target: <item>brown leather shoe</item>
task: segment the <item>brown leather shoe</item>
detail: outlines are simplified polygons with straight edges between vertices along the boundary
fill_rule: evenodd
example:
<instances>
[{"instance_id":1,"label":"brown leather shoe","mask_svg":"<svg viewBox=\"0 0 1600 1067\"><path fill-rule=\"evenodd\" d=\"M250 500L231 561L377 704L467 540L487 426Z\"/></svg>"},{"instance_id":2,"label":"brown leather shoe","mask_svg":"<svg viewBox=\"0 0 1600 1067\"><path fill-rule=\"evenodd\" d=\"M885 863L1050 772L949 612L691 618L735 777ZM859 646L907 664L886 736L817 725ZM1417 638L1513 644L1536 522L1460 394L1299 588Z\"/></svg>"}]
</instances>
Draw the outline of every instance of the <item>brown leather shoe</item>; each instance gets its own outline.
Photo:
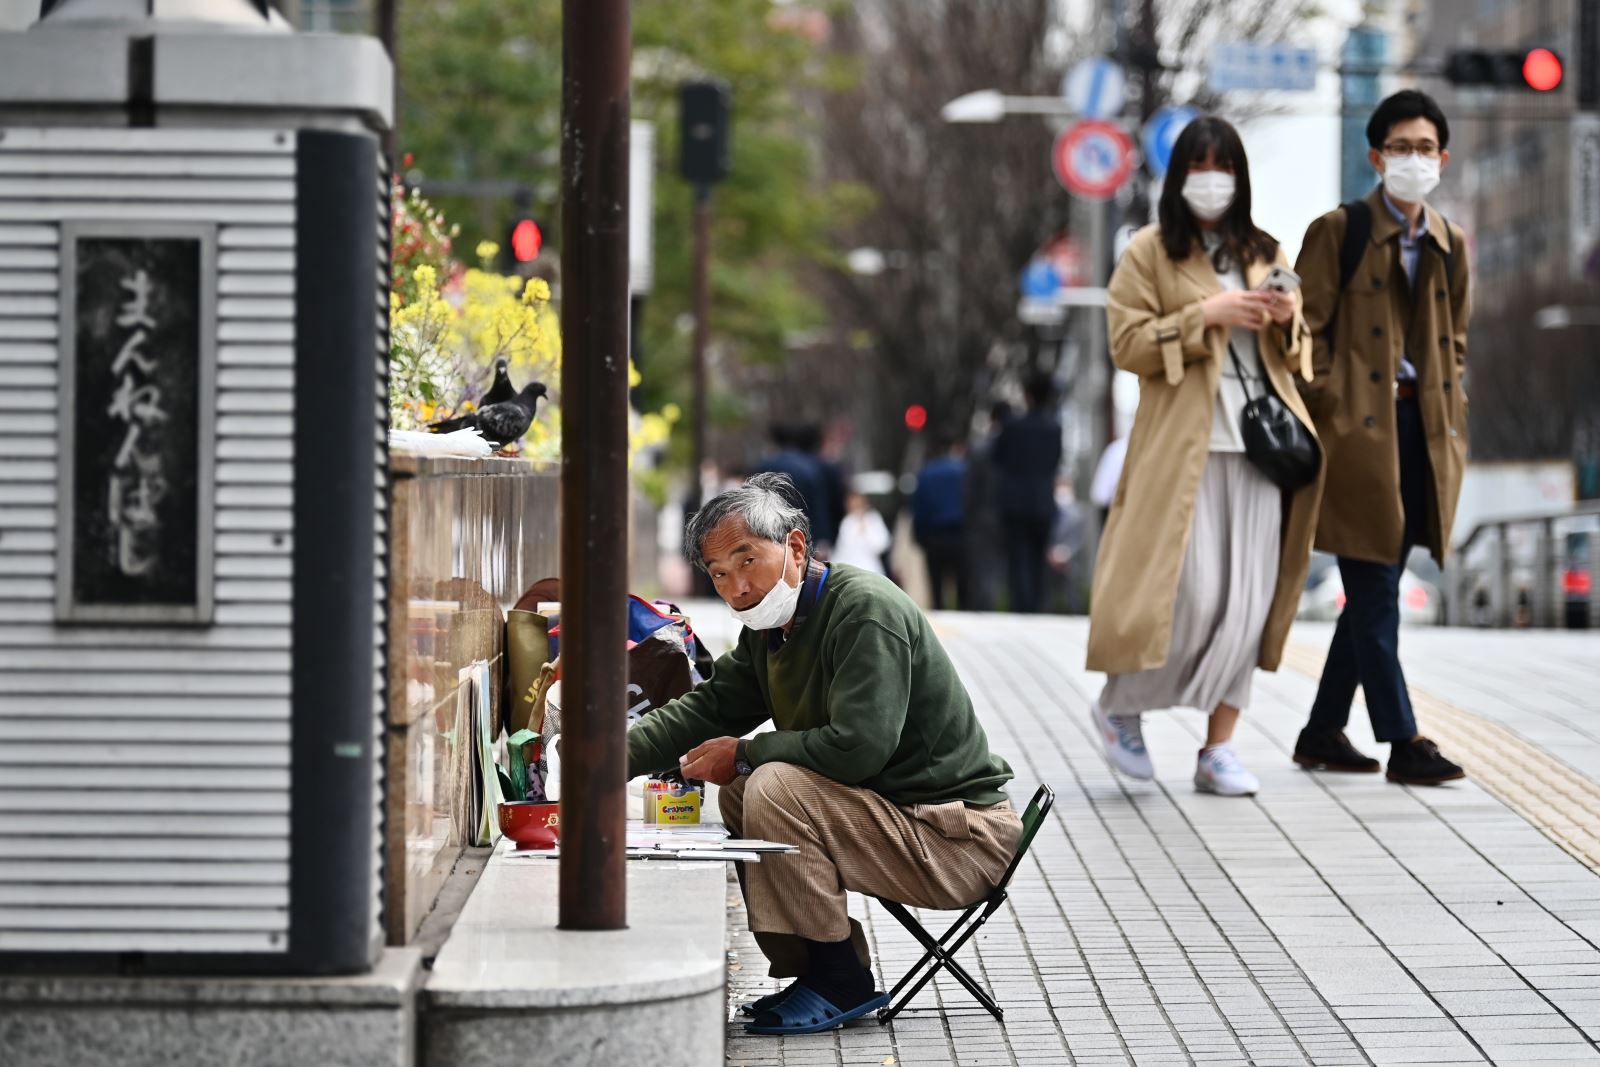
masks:
<instances>
[{"instance_id":1,"label":"brown leather shoe","mask_svg":"<svg viewBox=\"0 0 1600 1067\"><path fill-rule=\"evenodd\" d=\"M1303 730L1298 737L1293 756L1294 762L1308 768L1350 773L1376 773L1380 768L1380 761L1366 756L1354 747L1343 732L1332 734L1312 734Z\"/></svg>"}]
</instances>

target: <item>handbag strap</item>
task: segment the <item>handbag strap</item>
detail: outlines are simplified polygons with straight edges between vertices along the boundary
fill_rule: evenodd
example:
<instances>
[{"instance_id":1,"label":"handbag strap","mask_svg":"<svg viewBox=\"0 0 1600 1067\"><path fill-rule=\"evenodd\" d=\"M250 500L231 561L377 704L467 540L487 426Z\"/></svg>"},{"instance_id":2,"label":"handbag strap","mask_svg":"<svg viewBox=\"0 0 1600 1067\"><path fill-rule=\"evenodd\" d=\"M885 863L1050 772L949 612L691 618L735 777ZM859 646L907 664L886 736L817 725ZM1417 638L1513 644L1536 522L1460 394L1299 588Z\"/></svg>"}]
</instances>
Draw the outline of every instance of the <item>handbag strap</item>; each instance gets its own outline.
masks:
<instances>
[{"instance_id":1,"label":"handbag strap","mask_svg":"<svg viewBox=\"0 0 1600 1067\"><path fill-rule=\"evenodd\" d=\"M1247 402L1253 399L1250 394L1249 383L1250 379L1243 367L1242 362L1238 356L1231 339L1228 342L1228 350Z\"/></svg>"}]
</instances>

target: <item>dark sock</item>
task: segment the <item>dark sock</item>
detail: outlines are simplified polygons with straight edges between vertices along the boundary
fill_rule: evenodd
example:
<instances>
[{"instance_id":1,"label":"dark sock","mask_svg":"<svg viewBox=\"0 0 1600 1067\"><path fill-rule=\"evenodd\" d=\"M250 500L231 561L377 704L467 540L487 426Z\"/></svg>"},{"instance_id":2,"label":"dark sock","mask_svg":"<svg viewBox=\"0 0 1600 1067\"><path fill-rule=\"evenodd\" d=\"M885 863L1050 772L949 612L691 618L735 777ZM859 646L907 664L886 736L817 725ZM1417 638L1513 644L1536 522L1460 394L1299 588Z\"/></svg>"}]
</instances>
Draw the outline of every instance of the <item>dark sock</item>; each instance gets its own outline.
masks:
<instances>
[{"instance_id":1,"label":"dark sock","mask_svg":"<svg viewBox=\"0 0 1600 1067\"><path fill-rule=\"evenodd\" d=\"M847 1010L870 998L874 990L873 976L862 965L851 940L847 939L837 942L806 941L811 964L804 981L836 1006Z\"/></svg>"}]
</instances>

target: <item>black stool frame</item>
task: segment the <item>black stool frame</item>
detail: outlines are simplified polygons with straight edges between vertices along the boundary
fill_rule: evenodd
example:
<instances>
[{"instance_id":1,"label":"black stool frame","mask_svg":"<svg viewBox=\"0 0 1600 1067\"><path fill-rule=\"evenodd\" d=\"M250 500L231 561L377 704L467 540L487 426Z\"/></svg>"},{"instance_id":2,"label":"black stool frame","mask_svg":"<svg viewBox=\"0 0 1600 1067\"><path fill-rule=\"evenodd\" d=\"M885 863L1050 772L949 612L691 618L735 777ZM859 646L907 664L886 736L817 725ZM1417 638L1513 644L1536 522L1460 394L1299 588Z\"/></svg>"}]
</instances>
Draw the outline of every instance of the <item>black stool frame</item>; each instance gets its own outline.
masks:
<instances>
[{"instance_id":1,"label":"black stool frame","mask_svg":"<svg viewBox=\"0 0 1600 1067\"><path fill-rule=\"evenodd\" d=\"M1012 860L998 884L985 898L972 905L936 941L904 904L879 897L878 902L907 929L926 950L921 959L890 991L891 1004L877 1012L880 1025L893 1020L941 969L948 970L995 1019L1003 1022L1003 1010L986 990L953 957L1006 901L1008 886L1054 802L1054 793L1048 786L1040 785L1023 816L1023 832ZM900 992L914 980L902 997Z\"/></svg>"}]
</instances>

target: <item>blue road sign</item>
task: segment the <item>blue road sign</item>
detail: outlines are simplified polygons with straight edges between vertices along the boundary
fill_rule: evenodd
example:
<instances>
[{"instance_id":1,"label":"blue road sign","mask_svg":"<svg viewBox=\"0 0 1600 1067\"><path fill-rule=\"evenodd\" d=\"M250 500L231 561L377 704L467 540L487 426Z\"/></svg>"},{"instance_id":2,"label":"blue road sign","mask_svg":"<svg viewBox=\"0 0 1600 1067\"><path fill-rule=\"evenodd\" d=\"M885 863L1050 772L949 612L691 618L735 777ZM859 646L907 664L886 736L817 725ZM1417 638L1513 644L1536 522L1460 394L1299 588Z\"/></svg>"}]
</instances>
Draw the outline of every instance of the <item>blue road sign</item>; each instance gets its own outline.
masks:
<instances>
[{"instance_id":1,"label":"blue road sign","mask_svg":"<svg viewBox=\"0 0 1600 1067\"><path fill-rule=\"evenodd\" d=\"M1062 281L1057 271L1053 265L1041 259L1033 259L1022 272L1021 281L1021 290L1024 297L1042 298L1052 296L1062 286Z\"/></svg>"},{"instance_id":2,"label":"blue road sign","mask_svg":"<svg viewBox=\"0 0 1600 1067\"><path fill-rule=\"evenodd\" d=\"M1121 65L1105 57L1092 57L1074 65L1063 81L1062 93L1070 108L1084 118L1102 119L1118 115L1126 98L1126 78Z\"/></svg>"},{"instance_id":3,"label":"blue road sign","mask_svg":"<svg viewBox=\"0 0 1600 1067\"><path fill-rule=\"evenodd\" d=\"M1316 87L1317 61L1315 50L1284 43L1235 42L1219 44L1213 49L1208 68L1208 82L1213 91L1252 90L1308 91Z\"/></svg>"},{"instance_id":4,"label":"blue road sign","mask_svg":"<svg viewBox=\"0 0 1600 1067\"><path fill-rule=\"evenodd\" d=\"M1145 124L1142 133L1142 145L1145 159L1153 174L1158 177L1165 175L1170 162L1173 146L1182 129L1201 113L1190 107L1169 105L1158 109Z\"/></svg>"}]
</instances>

